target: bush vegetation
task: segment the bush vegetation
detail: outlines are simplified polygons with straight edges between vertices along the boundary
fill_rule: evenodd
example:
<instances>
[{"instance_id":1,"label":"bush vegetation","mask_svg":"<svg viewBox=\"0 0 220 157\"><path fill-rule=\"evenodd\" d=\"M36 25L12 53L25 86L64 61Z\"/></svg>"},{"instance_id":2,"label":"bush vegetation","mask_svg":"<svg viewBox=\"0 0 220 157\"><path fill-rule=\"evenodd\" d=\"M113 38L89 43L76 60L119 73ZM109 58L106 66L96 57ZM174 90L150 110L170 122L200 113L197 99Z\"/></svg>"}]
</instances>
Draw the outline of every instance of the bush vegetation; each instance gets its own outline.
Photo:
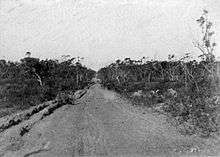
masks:
<instances>
[{"instance_id":1,"label":"bush vegetation","mask_svg":"<svg viewBox=\"0 0 220 157\"><path fill-rule=\"evenodd\" d=\"M87 68L80 63L80 61L75 58L67 58L63 61L53 60L41 60L37 58L30 57L30 52L27 53L28 56L22 59L18 62L13 62L4 60L0 60L0 92L1 108L10 108L23 109L27 108L31 106L37 105L42 102L54 99L57 95L59 93L63 91L75 91L83 88L88 85L95 74L95 71ZM1 116L2 116L9 113L2 113Z\"/></svg>"},{"instance_id":2,"label":"bush vegetation","mask_svg":"<svg viewBox=\"0 0 220 157\"><path fill-rule=\"evenodd\" d=\"M212 132L216 132L218 130L217 117L217 109L220 105L215 94L218 89L219 79L217 75L215 58L213 53L216 43L211 40L214 33L211 29L213 24L208 20L207 11L204 10L203 14L197 21L202 29L202 40L193 44L203 53L199 56L200 60L194 60L190 59L190 53L188 53L183 57L177 60L174 55L169 55L168 60L166 61L155 61L157 60L146 61L144 57L140 60L133 60L129 58L124 59L123 61L119 60L103 68L98 71L98 76L104 86L110 89L112 89L131 97L133 93L137 94L139 89L139 98L135 97L132 97L138 101L144 103L144 105L150 107L155 106L159 103L162 104L163 112L164 112L177 120L179 124L186 124L188 127L187 134L201 133L204 136L209 136ZM178 94L175 96L171 96L166 93L171 89Z\"/></svg>"}]
</instances>

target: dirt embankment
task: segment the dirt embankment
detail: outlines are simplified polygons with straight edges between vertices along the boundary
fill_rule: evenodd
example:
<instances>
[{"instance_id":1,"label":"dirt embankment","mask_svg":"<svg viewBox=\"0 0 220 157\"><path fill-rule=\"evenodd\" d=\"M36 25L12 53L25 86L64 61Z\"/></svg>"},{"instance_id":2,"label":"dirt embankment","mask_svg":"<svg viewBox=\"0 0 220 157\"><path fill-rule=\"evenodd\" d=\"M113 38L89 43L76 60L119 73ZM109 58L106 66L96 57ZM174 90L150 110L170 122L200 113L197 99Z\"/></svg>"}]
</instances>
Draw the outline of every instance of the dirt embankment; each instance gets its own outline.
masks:
<instances>
[{"instance_id":1,"label":"dirt embankment","mask_svg":"<svg viewBox=\"0 0 220 157\"><path fill-rule=\"evenodd\" d=\"M24 121L29 120L32 116L36 114L40 114L40 119L42 119L47 116L51 114L57 109L62 106L67 104L71 104L74 105L74 101L77 99L81 98L86 92L86 90L79 90L73 95L61 95L61 96L56 98L55 100L42 103L42 104L32 107L29 109L25 111L18 113L10 115L0 118L0 133L5 131L5 130L17 125L23 122ZM25 128L21 128L21 133L22 131L27 129L27 125ZM21 134L23 134L22 132Z\"/></svg>"}]
</instances>

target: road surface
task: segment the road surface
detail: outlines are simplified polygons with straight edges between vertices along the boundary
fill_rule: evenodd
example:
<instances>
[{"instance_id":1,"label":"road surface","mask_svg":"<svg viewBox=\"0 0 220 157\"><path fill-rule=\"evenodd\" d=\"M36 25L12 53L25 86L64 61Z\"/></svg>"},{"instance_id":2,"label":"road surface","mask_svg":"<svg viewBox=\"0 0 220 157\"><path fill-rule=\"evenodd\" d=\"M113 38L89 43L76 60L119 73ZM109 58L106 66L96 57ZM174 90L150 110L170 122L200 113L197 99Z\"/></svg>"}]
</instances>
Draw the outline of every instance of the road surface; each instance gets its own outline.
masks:
<instances>
[{"instance_id":1,"label":"road surface","mask_svg":"<svg viewBox=\"0 0 220 157\"><path fill-rule=\"evenodd\" d=\"M8 129L0 135L0 156L9 157L66 157L89 156L93 157L100 156L107 156L112 157L116 156L123 157L156 156L160 157L197 156L204 156L213 155L212 146L207 145L207 140L201 139L195 136L189 137L182 136L171 126L167 123L165 117L148 112L143 114L134 108L128 101L121 98L114 92L101 88L100 84L95 84L87 90L87 93L77 101L75 105L65 105L57 109L50 115L34 124L26 133L21 135L18 130L20 124Z\"/></svg>"}]
</instances>

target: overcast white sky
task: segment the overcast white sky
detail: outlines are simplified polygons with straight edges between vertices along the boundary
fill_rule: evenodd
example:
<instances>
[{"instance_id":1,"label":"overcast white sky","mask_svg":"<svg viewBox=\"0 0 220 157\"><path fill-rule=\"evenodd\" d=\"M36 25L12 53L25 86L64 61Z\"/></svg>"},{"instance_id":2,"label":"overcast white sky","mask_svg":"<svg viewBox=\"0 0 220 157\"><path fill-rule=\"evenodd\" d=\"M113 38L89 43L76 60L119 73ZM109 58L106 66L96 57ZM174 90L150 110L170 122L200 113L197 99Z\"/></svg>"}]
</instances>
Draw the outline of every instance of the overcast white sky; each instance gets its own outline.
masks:
<instances>
[{"instance_id":1,"label":"overcast white sky","mask_svg":"<svg viewBox=\"0 0 220 157\"><path fill-rule=\"evenodd\" d=\"M24 56L26 51L30 51L33 57L48 58L58 58L64 54L68 54L72 56L81 56L85 58L84 63L90 67L97 69L119 58L131 57L132 58L139 58L146 56L157 59L166 59L168 54L175 53L180 56L187 52L195 54L199 52L193 46L192 42L199 39L200 29L195 21L201 15L203 7L209 11L210 17L214 24L216 33L215 41L220 45L220 2L219 0L0 0L0 58L13 60L17 60ZM216 55L220 57L220 46L218 46L216 50Z\"/></svg>"}]
</instances>

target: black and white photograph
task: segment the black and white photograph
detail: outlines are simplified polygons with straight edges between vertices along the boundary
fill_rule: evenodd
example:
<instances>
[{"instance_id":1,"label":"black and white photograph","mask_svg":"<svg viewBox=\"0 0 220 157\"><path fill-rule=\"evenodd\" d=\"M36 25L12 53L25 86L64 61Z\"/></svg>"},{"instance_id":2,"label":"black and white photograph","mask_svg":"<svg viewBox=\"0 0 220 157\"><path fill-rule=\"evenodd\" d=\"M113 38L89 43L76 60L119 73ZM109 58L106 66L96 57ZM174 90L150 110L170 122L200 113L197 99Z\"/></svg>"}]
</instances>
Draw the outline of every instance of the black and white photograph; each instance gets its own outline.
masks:
<instances>
[{"instance_id":1,"label":"black and white photograph","mask_svg":"<svg viewBox=\"0 0 220 157\"><path fill-rule=\"evenodd\" d=\"M220 157L220 0L0 0L0 157Z\"/></svg>"}]
</instances>

